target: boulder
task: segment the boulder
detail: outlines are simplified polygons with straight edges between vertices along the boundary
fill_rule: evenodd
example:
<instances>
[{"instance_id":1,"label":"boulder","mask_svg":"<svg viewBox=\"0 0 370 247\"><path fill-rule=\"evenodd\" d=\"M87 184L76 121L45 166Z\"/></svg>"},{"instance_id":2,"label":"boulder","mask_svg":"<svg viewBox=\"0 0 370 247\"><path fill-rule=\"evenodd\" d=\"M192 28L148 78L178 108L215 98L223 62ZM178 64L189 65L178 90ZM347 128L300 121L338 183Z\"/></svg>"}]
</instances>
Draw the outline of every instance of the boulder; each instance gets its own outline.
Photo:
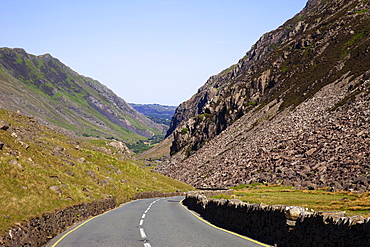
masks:
<instances>
[{"instance_id":1,"label":"boulder","mask_svg":"<svg viewBox=\"0 0 370 247\"><path fill-rule=\"evenodd\" d=\"M0 130L4 130L5 131L9 129L10 125L9 123L4 120L0 119Z\"/></svg>"},{"instance_id":2,"label":"boulder","mask_svg":"<svg viewBox=\"0 0 370 247\"><path fill-rule=\"evenodd\" d=\"M95 179L96 175L95 172L94 172L90 170L86 172L87 175L94 179Z\"/></svg>"},{"instance_id":3,"label":"boulder","mask_svg":"<svg viewBox=\"0 0 370 247\"><path fill-rule=\"evenodd\" d=\"M10 160L8 163L8 164L13 165L19 169L23 171L24 169L24 168L18 161L13 159L14 160Z\"/></svg>"},{"instance_id":4,"label":"boulder","mask_svg":"<svg viewBox=\"0 0 370 247\"><path fill-rule=\"evenodd\" d=\"M81 157L77 159L77 162L82 163L86 163L86 159L82 157Z\"/></svg>"},{"instance_id":5,"label":"boulder","mask_svg":"<svg viewBox=\"0 0 370 247\"><path fill-rule=\"evenodd\" d=\"M50 186L49 189L57 193L58 193L59 197L60 196L62 195L62 191L60 187L61 186Z\"/></svg>"},{"instance_id":6,"label":"boulder","mask_svg":"<svg viewBox=\"0 0 370 247\"><path fill-rule=\"evenodd\" d=\"M114 142L107 143L107 146L109 146L114 148L118 151L116 152L124 155L130 155L131 153L127 146L122 142L116 141L112 141Z\"/></svg>"}]
</instances>

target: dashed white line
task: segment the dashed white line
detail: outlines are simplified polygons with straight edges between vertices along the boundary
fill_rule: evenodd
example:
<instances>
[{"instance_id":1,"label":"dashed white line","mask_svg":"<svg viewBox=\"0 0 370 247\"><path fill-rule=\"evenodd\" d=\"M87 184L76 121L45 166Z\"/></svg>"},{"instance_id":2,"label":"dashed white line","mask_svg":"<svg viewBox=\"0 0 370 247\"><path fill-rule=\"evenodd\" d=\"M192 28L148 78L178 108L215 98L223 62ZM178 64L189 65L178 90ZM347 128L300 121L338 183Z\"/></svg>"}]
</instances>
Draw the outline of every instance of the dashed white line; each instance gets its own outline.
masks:
<instances>
[{"instance_id":1,"label":"dashed white line","mask_svg":"<svg viewBox=\"0 0 370 247\"><path fill-rule=\"evenodd\" d=\"M155 203L161 199L156 199L158 200L153 201L148 207L145 211L139 223L140 229L139 227L141 237L144 239L145 243L144 242L144 247L151 247L150 243L147 242L147 237L144 231L144 228L142 227L144 222L144 220L146 216L146 215L151 208L151 206Z\"/></svg>"}]
</instances>

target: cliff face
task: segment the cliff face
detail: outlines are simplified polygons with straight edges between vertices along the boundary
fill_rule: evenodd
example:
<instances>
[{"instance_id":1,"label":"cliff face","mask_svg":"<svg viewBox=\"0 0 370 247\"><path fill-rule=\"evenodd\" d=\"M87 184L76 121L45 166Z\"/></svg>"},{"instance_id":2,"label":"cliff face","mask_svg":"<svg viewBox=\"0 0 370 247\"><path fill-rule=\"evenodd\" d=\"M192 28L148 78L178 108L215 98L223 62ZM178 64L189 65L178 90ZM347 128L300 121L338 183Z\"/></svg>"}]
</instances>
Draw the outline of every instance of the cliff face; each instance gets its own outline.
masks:
<instances>
[{"instance_id":1,"label":"cliff face","mask_svg":"<svg viewBox=\"0 0 370 247\"><path fill-rule=\"evenodd\" d=\"M366 126L367 113L361 112L368 108L368 99L367 94L370 65L369 52L370 48L369 1L346 0L326 1L311 0L302 11L275 30L264 35L238 63L210 78L189 101L183 103L178 109L173 119L171 128L174 138L171 148L172 160L156 168L163 173L198 186L228 186L255 180L272 182L281 181L300 182L313 180L315 185L328 183L327 179L333 175L328 170L337 168L341 162L333 161L341 157L338 153L319 153L322 147L337 142L333 138L344 138L340 151L344 155L357 146L343 134L347 124L360 134L362 129L356 129L355 123L360 123ZM353 160L358 166L353 173L349 173L348 182L361 171L367 174L366 168L361 165L366 163L368 150L358 147L358 152L362 158ZM302 169L307 168L306 177L296 174L295 169ZM343 128L343 132L335 133L333 124ZM329 167L322 173L318 173L316 165L320 167ZM279 178L268 175L276 172L278 168L281 174ZM315 136L318 132L323 135L322 144ZM364 138L361 133L361 141L366 143L368 139ZM348 119L349 122L345 123L339 119ZM336 186L346 187L345 183ZM288 173L291 179L285 179Z\"/></svg>"},{"instance_id":2,"label":"cliff face","mask_svg":"<svg viewBox=\"0 0 370 247\"><path fill-rule=\"evenodd\" d=\"M27 53L22 49L0 48L0 84L2 88L0 95L0 107L14 111L20 110L23 114L34 116L52 125L60 126L77 134L87 136L110 137L123 140L128 139L138 139L162 133L166 127L155 123L139 113L105 86L93 79L79 75L57 59L48 54L40 56L35 56Z\"/></svg>"}]
</instances>

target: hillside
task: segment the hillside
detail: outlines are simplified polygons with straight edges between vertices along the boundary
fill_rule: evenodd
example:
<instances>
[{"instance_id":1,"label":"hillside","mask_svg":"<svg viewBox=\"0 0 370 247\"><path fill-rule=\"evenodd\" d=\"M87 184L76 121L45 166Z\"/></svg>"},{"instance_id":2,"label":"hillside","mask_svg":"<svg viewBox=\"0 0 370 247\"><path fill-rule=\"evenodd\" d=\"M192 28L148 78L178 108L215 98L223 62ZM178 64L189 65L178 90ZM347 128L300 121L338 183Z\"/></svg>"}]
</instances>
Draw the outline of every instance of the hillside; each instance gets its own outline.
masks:
<instances>
[{"instance_id":1,"label":"hillside","mask_svg":"<svg viewBox=\"0 0 370 247\"><path fill-rule=\"evenodd\" d=\"M169 126L171 122L171 120L174 114L177 107L175 106L171 106L155 104L139 104L129 103L134 109L143 114L155 122L160 124L164 124Z\"/></svg>"},{"instance_id":2,"label":"hillside","mask_svg":"<svg viewBox=\"0 0 370 247\"><path fill-rule=\"evenodd\" d=\"M73 133L79 136L114 139L131 142L161 134L166 130L165 126L155 123L134 109L105 86L95 80L78 74L55 58L48 54L37 56L26 53L23 49L0 48L0 85L2 89L0 93L0 107L12 111L19 111L26 116L33 116L44 123L62 128L69 133Z\"/></svg>"},{"instance_id":3,"label":"hillside","mask_svg":"<svg viewBox=\"0 0 370 247\"><path fill-rule=\"evenodd\" d=\"M65 208L69 206L115 196L118 204L130 200L135 193L147 191L160 191L164 192L191 189L191 187L157 173L151 171L135 161L130 160L130 154L123 144L117 141L81 140L60 133L40 124L35 118L0 109L0 232L5 230L17 223L35 216L40 216L44 213Z\"/></svg>"},{"instance_id":4,"label":"hillside","mask_svg":"<svg viewBox=\"0 0 370 247\"><path fill-rule=\"evenodd\" d=\"M238 63L210 78L191 99L181 104L177 109L167 135L174 138L171 148L172 159L159 165L156 169L164 174L199 187L227 187L245 183L262 182L287 184L306 188L329 187L333 190L368 190L370 151L369 121L370 35L369 15L370 5L369 1L341 0L331 1L309 0L304 9L277 29L263 35Z\"/></svg>"}]
</instances>

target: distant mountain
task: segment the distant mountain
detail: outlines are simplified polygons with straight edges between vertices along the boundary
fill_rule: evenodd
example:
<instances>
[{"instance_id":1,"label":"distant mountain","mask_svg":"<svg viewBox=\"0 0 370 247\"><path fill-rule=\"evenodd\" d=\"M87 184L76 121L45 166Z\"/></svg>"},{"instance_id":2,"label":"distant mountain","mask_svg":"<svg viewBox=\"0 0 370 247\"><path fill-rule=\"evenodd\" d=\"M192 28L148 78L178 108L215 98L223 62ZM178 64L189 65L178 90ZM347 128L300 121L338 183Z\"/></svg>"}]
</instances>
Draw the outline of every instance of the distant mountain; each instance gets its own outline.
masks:
<instances>
[{"instance_id":1,"label":"distant mountain","mask_svg":"<svg viewBox=\"0 0 370 247\"><path fill-rule=\"evenodd\" d=\"M172 118L175 113L177 106L171 106L155 104L139 104L129 103L134 109L141 113L142 113L151 119L155 122L160 124L164 124L169 126Z\"/></svg>"},{"instance_id":2,"label":"distant mountain","mask_svg":"<svg viewBox=\"0 0 370 247\"><path fill-rule=\"evenodd\" d=\"M173 138L171 149L172 158L155 167L158 172L199 187L226 187L257 182L262 183L279 183L309 189L328 187L332 191L343 189L347 190L366 191L370 189L370 42L370 2L354 0L309 0L305 8L299 13L276 29L263 35L241 59L235 64L209 79L192 98L180 105L177 109L168 132L168 138Z\"/></svg>"},{"instance_id":3,"label":"distant mountain","mask_svg":"<svg viewBox=\"0 0 370 247\"><path fill-rule=\"evenodd\" d=\"M79 136L87 136L122 140L128 142L133 142L165 133L166 126L154 122L138 112L108 88L96 80L80 75L62 63L57 59L48 54L37 56L29 54L23 49L0 48L0 107L12 111L19 111L23 114L33 116L47 124L60 127Z\"/></svg>"}]
</instances>

